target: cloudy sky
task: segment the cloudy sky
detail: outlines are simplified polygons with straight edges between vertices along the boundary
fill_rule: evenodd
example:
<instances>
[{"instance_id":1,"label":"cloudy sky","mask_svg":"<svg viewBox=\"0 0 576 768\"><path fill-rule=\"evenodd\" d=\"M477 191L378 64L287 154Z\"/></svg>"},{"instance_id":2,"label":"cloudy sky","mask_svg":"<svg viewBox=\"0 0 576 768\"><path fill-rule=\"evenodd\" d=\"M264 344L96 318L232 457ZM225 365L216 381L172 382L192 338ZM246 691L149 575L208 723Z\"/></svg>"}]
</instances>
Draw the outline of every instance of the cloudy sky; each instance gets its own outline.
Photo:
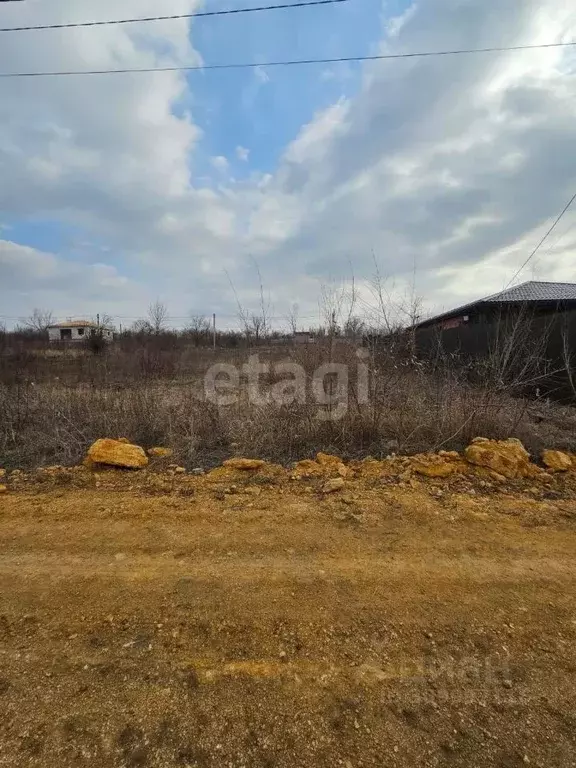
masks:
<instances>
[{"instance_id":1,"label":"cloudy sky","mask_svg":"<svg viewBox=\"0 0 576 768\"><path fill-rule=\"evenodd\" d=\"M266 299L277 326L293 304L298 304L302 326L317 321L319 298L355 277L359 315L372 303L370 285L377 268L393 296L421 296L424 314L502 289L576 189L576 48L567 48L346 64L79 77L0 79L0 313L8 324L42 306L60 318L108 313L127 325L157 299L167 304L174 325L183 325L187 314L217 314L221 325L235 325L236 297L248 311L258 309L260 271ZM576 8L571 0L416 0L350 0L334 5L223 17L142 24L0 34L0 72L193 65L517 45L576 40ZM0 4L0 26L109 19L251 5L243 0L109 0L28 0ZM576 281L576 205L519 279Z\"/></svg>"}]
</instances>

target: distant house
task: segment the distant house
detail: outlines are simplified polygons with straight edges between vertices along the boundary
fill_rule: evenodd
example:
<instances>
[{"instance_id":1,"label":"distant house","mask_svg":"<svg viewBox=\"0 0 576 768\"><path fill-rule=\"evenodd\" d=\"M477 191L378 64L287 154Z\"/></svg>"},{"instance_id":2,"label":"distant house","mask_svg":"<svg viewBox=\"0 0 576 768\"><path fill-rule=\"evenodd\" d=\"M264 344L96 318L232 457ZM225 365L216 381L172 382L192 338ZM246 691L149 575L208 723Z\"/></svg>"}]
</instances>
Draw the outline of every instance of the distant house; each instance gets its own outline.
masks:
<instances>
[{"instance_id":1,"label":"distant house","mask_svg":"<svg viewBox=\"0 0 576 768\"><path fill-rule=\"evenodd\" d=\"M416 327L419 331L425 329L447 330L475 324L489 324L497 320L516 317L522 311L529 311L532 317L542 316L576 310L576 284L533 281L529 281L522 284L445 312L419 323Z\"/></svg>"},{"instance_id":2,"label":"distant house","mask_svg":"<svg viewBox=\"0 0 576 768\"><path fill-rule=\"evenodd\" d=\"M293 343L298 344L316 343L316 338L312 332L308 331L297 331L293 333L292 338Z\"/></svg>"},{"instance_id":3,"label":"distant house","mask_svg":"<svg viewBox=\"0 0 576 768\"><path fill-rule=\"evenodd\" d=\"M86 340L92 334L96 332L101 333L104 339L111 341L113 338L113 330L88 320L75 320L62 323L54 324L48 327L49 342L65 342L78 343Z\"/></svg>"}]
</instances>

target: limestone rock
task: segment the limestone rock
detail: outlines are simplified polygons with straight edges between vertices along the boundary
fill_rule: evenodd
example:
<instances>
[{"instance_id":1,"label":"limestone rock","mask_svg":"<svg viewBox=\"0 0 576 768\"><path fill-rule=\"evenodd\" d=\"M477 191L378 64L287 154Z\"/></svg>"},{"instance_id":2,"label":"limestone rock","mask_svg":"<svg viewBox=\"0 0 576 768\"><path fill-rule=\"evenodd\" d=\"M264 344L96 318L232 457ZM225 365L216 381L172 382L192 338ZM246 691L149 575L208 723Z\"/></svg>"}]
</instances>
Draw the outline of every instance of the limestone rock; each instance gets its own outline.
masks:
<instances>
[{"instance_id":1,"label":"limestone rock","mask_svg":"<svg viewBox=\"0 0 576 768\"><path fill-rule=\"evenodd\" d=\"M144 451L141 447L132 444L110 439L99 439L90 447L87 457L89 461L94 463L133 469L137 469L145 467L148 463L148 459Z\"/></svg>"},{"instance_id":2,"label":"limestone rock","mask_svg":"<svg viewBox=\"0 0 576 768\"><path fill-rule=\"evenodd\" d=\"M416 463L412 466L415 472L422 475L433 478L443 478L448 476L457 471L455 466L447 463L435 462L428 463Z\"/></svg>"},{"instance_id":3,"label":"limestone rock","mask_svg":"<svg viewBox=\"0 0 576 768\"><path fill-rule=\"evenodd\" d=\"M379 461L373 458L369 457L362 460L354 460L349 463L349 470L353 472L355 476L370 478L380 478L384 473L389 474L392 470L393 463L392 460L384 461Z\"/></svg>"},{"instance_id":4,"label":"limestone rock","mask_svg":"<svg viewBox=\"0 0 576 768\"><path fill-rule=\"evenodd\" d=\"M322 492L326 494L334 492L341 490L345 486L345 482L343 477L339 477L328 480L322 487Z\"/></svg>"},{"instance_id":5,"label":"limestone rock","mask_svg":"<svg viewBox=\"0 0 576 768\"><path fill-rule=\"evenodd\" d=\"M410 466L416 473L433 478L443 478L458 472L460 468L458 464L451 460L441 456L432 454L421 454L411 458Z\"/></svg>"},{"instance_id":6,"label":"limestone rock","mask_svg":"<svg viewBox=\"0 0 576 768\"><path fill-rule=\"evenodd\" d=\"M513 438L501 441L476 438L464 451L464 455L467 461L474 465L487 468L498 474L507 478L517 478L531 476L538 472L538 468L530 463L528 453L520 441Z\"/></svg>"},{"instance_id":7,"label":"limestone rock","mask_svg":"<svg viewBox=\"0 0 576 768\"><path fill-rule=\"evenodd\" d=\"M165 458L172 457L173 453L172 449L167 448L163 447L151 447L147 452L149 456L156 458Z\"/></svg>"},{"instance_id":8,"label":"limestone rock","mask_svg":"<svg viewBox=\"0 0 576 768\"><path fill-rule=\"evenodd\" d=\"M223 462L223 466L224 466L230 469L245 471L256 470L264 466L266 462L264 460L241 458L233 458Z\"/></svg>"},{"instance_id":9,"label":"limestone rock","mask_svg":"<svg viewBox=\"0 0 576 768\"><path fill-rule=\"evenodd\" d=\"M317 476L324 477L332 475L337 475L341 477L347 477L349 470L339 457L321 452L316 455L316 460L306 459L300 461L295 464L292 476L293 479L297 479L313 477Z\"/></svg>"},{"instance_id":10,"label":"limestone rock","mask_svg":"<svg viewBox=\"0 0 576 768\"><path fill-rule=\"evenodd\" d=\"M572 459L568 454L557 450L544 450L541 455L542 460L546 467L553 471L566 471L572 468L573 464Z\"/></svg>"},{"instance_id":11,"label":"limestone rock","mask_svg":"<svg viewBox=\"0 0 576 768\"><path fill-rule=\"evenodd\" d=\"M336 456L320 452L316 456L316 462L322 466L328 467L332 467L336 468L337 466L342 464L342 460Z\"/></svg>"},{"instance_id":12,"label":"limestone rock","mask_svg":"<svg viewBox=\"0 0 576 768\"><path fill-rule=\"evenodd\" d=\"M324 474L323 473L322 466L315 461L310 459L304 459L295 463L291 478L296 479L308 478Z\"/></svg>"}]
</instances>

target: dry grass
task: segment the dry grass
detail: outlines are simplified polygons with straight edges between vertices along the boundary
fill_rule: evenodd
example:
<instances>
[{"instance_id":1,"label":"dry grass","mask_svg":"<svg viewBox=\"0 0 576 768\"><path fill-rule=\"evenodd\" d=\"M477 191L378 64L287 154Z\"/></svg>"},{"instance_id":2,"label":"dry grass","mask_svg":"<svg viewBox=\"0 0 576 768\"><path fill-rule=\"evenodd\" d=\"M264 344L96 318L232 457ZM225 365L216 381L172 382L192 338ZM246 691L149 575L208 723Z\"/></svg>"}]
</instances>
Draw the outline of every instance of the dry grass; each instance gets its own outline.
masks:
<instances>
[{"instance_id":1,"label":"dry grass","mask_svg":"<svg viewBox=\"0 0 576 768\"><path fill-rule=\"evenodd\" d=\"M54 368L38 382L16 370L0 386L0 466L27 467L45 464L74 464L81 460L91 442L102 436L122 436L144 446L162 445L174 448L176 460L187 466L212 465L231 455L260 456L283 464L322 451L335 452L347 457L461 448L477 435L496 438L519 437L535 454L543 447L576 447L576 416L571 409L513 397L509 389L492 385L472 386L464 376L445 365L421 365L391 354L373 355L370 361L370 403L358 403L356 373L358 360L353 347L343 345L334 352L339 362L348 363L351 375L346 414L341 418L329 421L318 419L319 408L308 392L307 403L253 405L247 401L245 381L237 404L219 408L203 398L203 373L216 358L206 350L187 350L177 357L162 353L163 375L144 375L140 364L151 359L149 351L141 350L139 358L125 361L124 381L119 385L117 377L120 359L73 356ZM264 351L263 359L291 358L304 366L309 380L315 367L328 359L331 353L325 346L301 349ZM239 364L246 360L248 352L222 351L217 361ZM170 364L171 376L165 370L166 359ZM46 365L45 357L33 365Z\"/></svg>"}]
</instances>

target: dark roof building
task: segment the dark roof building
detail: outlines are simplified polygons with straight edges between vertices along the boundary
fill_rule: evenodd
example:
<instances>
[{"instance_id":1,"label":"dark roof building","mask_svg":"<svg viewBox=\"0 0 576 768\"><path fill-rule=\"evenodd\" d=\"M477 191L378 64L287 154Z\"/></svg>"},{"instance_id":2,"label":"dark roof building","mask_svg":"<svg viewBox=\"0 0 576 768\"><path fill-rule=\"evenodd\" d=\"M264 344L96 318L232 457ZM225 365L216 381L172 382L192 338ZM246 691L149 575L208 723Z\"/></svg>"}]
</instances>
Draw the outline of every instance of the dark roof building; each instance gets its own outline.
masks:
<instances>
[{"instance_id":1,"label":"dark roof building","mask_svg":"<svg viewBox=\"0 0 576 768\"><path fill-rule=\"evenodd\" d=\"M435 327L444 330L471 323L491 322L498 317L512 313L521 309L527 309L538 315L576 309L576 283L564 283L529 281L524 283L435 316L418 324L417 328L422 329Z\"/></svg>"}]
</instances>

